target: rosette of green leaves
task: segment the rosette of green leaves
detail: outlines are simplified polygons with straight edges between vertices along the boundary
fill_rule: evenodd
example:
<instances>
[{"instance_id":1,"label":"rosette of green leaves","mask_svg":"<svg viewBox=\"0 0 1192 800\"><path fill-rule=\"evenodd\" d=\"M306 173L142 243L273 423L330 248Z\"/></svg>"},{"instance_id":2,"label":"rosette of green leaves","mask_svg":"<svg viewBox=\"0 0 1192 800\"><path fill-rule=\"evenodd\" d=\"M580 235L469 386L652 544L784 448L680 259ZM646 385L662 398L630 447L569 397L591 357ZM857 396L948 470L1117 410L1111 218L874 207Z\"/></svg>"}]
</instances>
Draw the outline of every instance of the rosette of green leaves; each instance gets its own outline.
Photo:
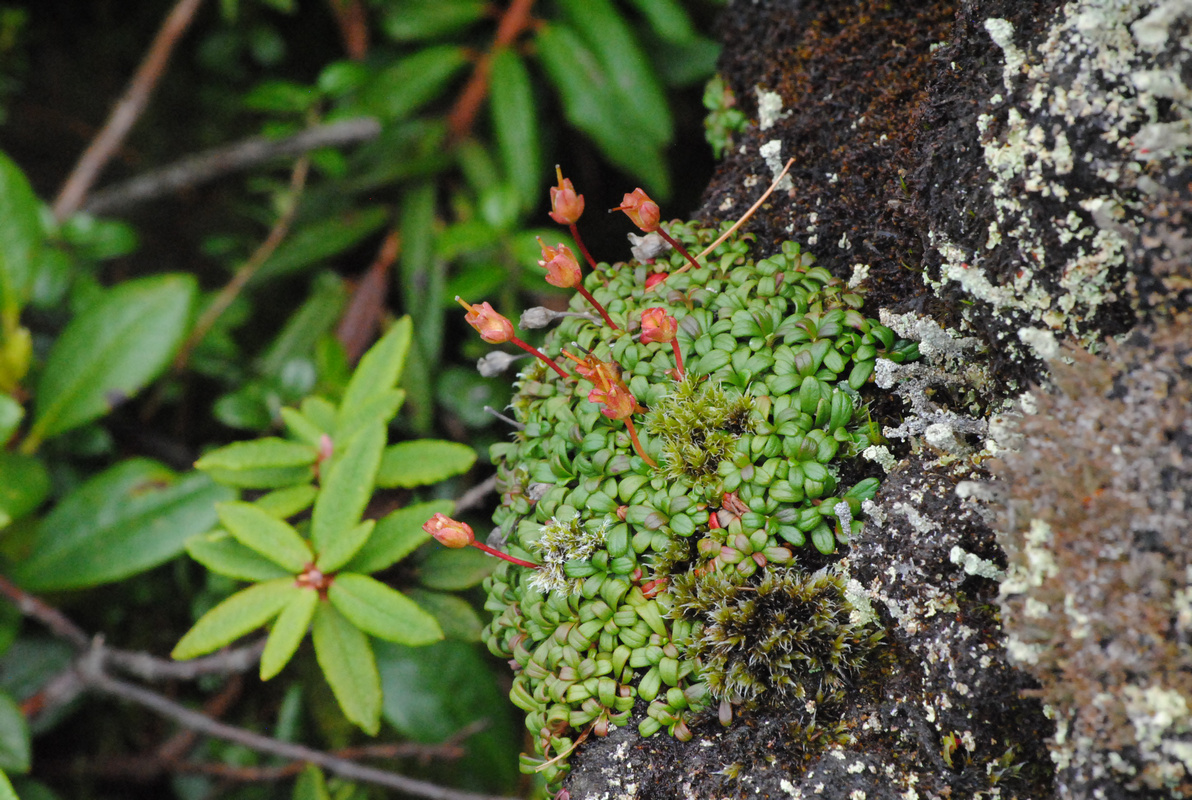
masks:
<instances>
[{"instance_id":1,"label":"rosette of green leaves","mask_svg":"<svg viewBox=\"0 0 1192 800\"><path fill-rule=\"evenodd\" d=\"M289 662L310 628L317 661L347 718L369 733L377 733L382 704L381 684L370 637L412 646L429 644L444 637L439 621L411 599L370 575L401 560L429 538L420 524L434 512L451 513L451 501L422 503L397 510L379 520L362 519L374 489L427 485L467 470L476 458L471 448L445 441L416 441L387 445L387 427L403 403L404 391L395 388L411 343L411 321L404 317L362 358L338 404L317 395L306 399L298 409L282 409L289 437L270 437L228 445L205 455L195 466L217 482L241 490L268 490L258 498L217 504L220 527L187 541L188 553L213 572L253 584L227 598L204 615L176 646L172 656L183 660L211 652L264 625L272 623L260 667L261 678L272 678Z\"/></svg>"}]
</instances>

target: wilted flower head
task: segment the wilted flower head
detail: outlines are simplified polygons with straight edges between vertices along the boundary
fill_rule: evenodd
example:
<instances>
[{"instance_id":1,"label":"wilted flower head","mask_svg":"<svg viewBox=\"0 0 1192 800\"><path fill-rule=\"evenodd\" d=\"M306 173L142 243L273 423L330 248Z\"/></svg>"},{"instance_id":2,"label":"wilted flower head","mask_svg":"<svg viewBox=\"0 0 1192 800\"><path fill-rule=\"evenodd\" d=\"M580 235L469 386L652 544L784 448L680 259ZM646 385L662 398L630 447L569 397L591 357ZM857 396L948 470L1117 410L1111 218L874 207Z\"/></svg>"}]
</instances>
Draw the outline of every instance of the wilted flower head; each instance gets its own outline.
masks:
<instances>
[{"instance_id":1,"label":"wilted flower head","mask_svg":"<svg viewBox=\"0 0 1192 800\"><path fill-rule=\"evenodd\" d=\"M488 302L484 302L478 305L470 305L457 296L456 301L469 311L465 319L481 336L487 342L497 344L508 342L514 337L514 329L511 321L494 310Z\"/></svg>"},{"instance_id":2,"label":"wilted flower head","mask_svg":"<svg viewBox=\"0 0 1192 800\"><path fill-rule=\"evenodd\" d=\"M602 405L601 413L611 419L623 420L631 417L637 407L637 401L627 387L619 381L605 390L598 388L593 389L588 396L589 401Z\"/></svg>"},{"instance_id":3,"label":"wilted flower head","mask_svg":"<svg viewBox=\"0 0 1192 800\"><path fill-rule=\"evenodd\" d=\"M498 351L493 351L480 358L477 362L477 369L481 376L486 378L494 377L503 373L516 361L525 356L517 356Z\"/></svg>"},{"instance_id":4,"label":"wilted flower head","mask_svg":"<svg viewBox=\"0 0 1192 800\"><path fill-rule=\"evenodd\" d=\"M674 317L668 315L663 308L650 308L642 312L641 341L644 344L655 342L670 342L674 340L677 332L677 323Z\"/></svg>"},{"instance_id":5,"label":"wilted flower head","mask_svg":"<svg viewBox=\"0 0 1192 800\"><path fill-rule=\"evenodd\" d=\"M556 247L550 247L544 244L540 236L538 240L544 258L537 263L547 270L546 281L552 285L562 288L574 288L580 283L582 276L580 267L578 262L569 248L561 243Z\"/></svg>"},{"instance_id":6,"label":"wilted flower head","mask_svg":"<svg viewBox=\"0 0 1192 800\"><path fill-rule=\"evenodd\" d=\"M570 179L563 178L560 167L556 164L557 187L551 187L550 194L552 210L549 214L553 220L560 224L568 225L575 224L582 214L584 209L584 197L576 193Z\"/></svg>"},{"instance_id":7,"label":"wilted flower head","mask_svg":"<svg viewBox=\"0 0 1192 800\"><path fill-rule=\"evenodd\" d=\"M658 230L660 221L660 208L639 186L631 193L625 194L621 205L613 210L623 210L641 230L648 233Z\"/></svg>"},{"instance_id":8,"label":"wilted flower head","mask_svg":"<svg viewBox=\"0 0 1192 800\"><path fill-rule=\"evenodd\" d=\"M455 520L441 513L437 513L422 526L423 530L430 534L441 544L447 547L455 549L466 547L475 542L474 530L466 523Z\"/></svg>"}]
</instances>

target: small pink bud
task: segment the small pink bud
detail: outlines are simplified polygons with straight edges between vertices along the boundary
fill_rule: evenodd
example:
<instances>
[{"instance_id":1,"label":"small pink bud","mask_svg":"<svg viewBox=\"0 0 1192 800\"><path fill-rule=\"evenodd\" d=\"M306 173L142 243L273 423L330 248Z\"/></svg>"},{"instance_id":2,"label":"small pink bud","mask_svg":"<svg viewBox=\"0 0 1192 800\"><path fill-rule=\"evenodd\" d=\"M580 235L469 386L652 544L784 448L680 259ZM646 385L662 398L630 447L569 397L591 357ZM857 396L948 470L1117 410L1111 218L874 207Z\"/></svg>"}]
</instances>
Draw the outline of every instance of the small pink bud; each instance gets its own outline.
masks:
<instances>
[{"instance_id":1,"label":"small pink bud","mask_svg":"<svg viewBox=\"0 0 1192 800\"><path fill-rule=\"evenodd\" d=\"M659 230L660 216L659 206L639 187L634 192L625 194L621 205L613 210L623 210L641 230L648 233Z\"/></svg>"},{"instance_id":2,"label":"small pink bud","mask_svg":"<svg viewBox=\"0 0 1192 800\"><path fill-rule=\"evenodd\" d=\"M557 187L551 187L550 194L552 210L549 215L555 222L565 225L574 225L582 214L584 209L584 197L576 193L571 180L563 178L560 167L556 164Z\"/></svg>"},{"instance_id":3,"label":"small pink bud","mask_svg":"<svg viewBox=\"0 0 1192 800\"><path fill-rule=\"evenodd\" d=\"M555 248L545 245L539 236L538 240L544 258L537 263L547 270L546 281L552 285L562 288L574 288L579 284L582 278L580 266L570 249L561 243Z\"/></svg>"},{"instance_id":4,"label":"small pink bud","mask_svg":"<svg viewBox=\"0 0 1192 800\"><path fill-rule=\"evenodd\" d=\"M514 330L512 322L494 310L488 302L484 302L477 306L469 304L457 296L456 301L469 311L465 319L481 336L487 342L497 344L508 342L514 337Z\"/></svg>"},{"instance_id":5,"label":"small pink bud","mask_svg":"<svg viewBox=\"0 0 1192 800\"><path fill-rule=\"evenodd\" d=\"M453 519L441 513L437 513L422 526L423 530L430 534L441 544L450 548L457 549L469 546L475 541L473 529L467 524Z\"/></svg>"},{"instance_id":6,"label":"small pink bud","mask_svg":"<svg viewBox=\"0 0 1192 800\"><path fill-rule=\"evenodd\" d=\"M644 344L655 342L670 342L674 340L677 332L677 321L661 308L651 308L643 311L641 328L642 332L640 341Z\"/></svg>"}]
</instances>

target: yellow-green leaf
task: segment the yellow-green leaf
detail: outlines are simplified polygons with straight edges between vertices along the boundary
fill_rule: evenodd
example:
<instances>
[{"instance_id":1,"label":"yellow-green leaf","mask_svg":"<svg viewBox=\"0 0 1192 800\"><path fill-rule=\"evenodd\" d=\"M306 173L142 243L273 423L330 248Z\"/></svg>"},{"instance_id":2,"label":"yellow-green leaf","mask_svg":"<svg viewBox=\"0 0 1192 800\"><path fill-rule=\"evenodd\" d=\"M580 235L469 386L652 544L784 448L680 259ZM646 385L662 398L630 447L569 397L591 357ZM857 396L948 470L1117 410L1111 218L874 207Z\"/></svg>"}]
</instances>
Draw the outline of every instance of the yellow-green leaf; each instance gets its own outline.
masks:
<instances>
[{"instance_id":1,"label":"yellow-green leaf","mask_svg":"<svg viewBox=\"0 0 1192 800\"><path fill-rule=\"evenodd\" d=\"M347 719L371 735L378 733L382 698L379 675L373 651L366 635L328 603L321 603L316 607L312 629L312 638L318 663Z\"/></svg>"},{"instance_id":2,"label":"yellow-green leaf","mask_svg":"<svg viewBox=\"0 0 1192 800\"><path fill-rule=\"evenodd\" d=\"M319 601L318 594L314 589L304 587L292 595L279 615L270 632L260 663L260 676L262 680L267 680L278 674L291 659L305 635Z\"/></svg>"},{"instance_id":3,"label":"yellow-green leaf","mask_svg":"<svg viewBox=\"0 0 1192 800\"><path fill-rule=\"evenodd\" d=\"M239 542L294 574L301 572L313 559L309 545L292 526L250 503L238 501L218 504L216 508L223 525Z\"/></svg>"},{"instance_id":4,"label":"yellow-green leaf","mask_svg":"<svg viewBox=\"0 0 1192 800\"><path fill-rule=\"evenodd\" d=\"M272 489L308 482L314 477L313 467L318 457L316 447L275 437L264 437L257 440L233 443L208 453L195 462L196 468L208 474L217 482L235 487Z\"/></svg>"},{"instance_id":5,"label":"yellow-green leaf","mask_svg":"<svg viewBox=\"0 0 1192 800\"><path fill-rule=\"evenodd\" d=\"M349 571L368 574L387 568L402 559L431 537L420 527L436 513L451 514L455 504L447 499L408 506L390 513L379 521L367 541L346 566Z\"/></svg>"},{"instance_id":6,"label":"yellow-green leaf","mask_svg":"<svg viewBox=\"0 0 1192 800\"><path fill-rule=\"evenodd\" d=\"M423 439L395 444L386 448L377 475L377 485L384 488L410 488L437 483L449 477L467 472L475 463L477 455L471 447L456 442Z\"/></svg>"},{"instance_id":7,"label":"yellow-green leaf","mask_svg":"<svg viewBox=\"0 0 1192 800\"><path fill-rule=\"evenodd\" d=\"M256 584L232 595L203 615L178 643L171 654L173 658L181 660L189 659L209 653L260 627L276 616L297 592L305 591L295 586L293 578L287 577Z\"/></svg>"},{"instance_id":8,"label":"yellow-green leaf","mask_svg":"<svg viewBox=\"0 0 1192 800\"><path fill-rule=\"evenodd\" d=\"M443 638L443 633L436 619L399 592L370 577L351 572L337 575L328 591L328 599L352 624L369 634L387 640L413 646L428 644Z\"/></svg>"}]
</instances>

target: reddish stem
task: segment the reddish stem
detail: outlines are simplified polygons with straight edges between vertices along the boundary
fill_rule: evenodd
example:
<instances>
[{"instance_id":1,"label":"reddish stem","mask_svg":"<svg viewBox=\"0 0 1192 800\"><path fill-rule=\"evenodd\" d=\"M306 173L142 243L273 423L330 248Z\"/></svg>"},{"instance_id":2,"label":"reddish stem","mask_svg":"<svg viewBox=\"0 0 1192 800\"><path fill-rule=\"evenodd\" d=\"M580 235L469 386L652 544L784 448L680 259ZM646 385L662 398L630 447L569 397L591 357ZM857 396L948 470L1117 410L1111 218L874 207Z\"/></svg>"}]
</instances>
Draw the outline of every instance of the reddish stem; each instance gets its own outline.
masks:
<instances>
[{"instance_id":1,"label":"reddish stem","mask_svg":"<svg viewBox=\"0 0 1192 800\"><path fill-rule=\"evenodd\" d=\"M555 361L536 348L515 336L511 336L509 341L527 352L543 361L558 373L561 377L566 378L571 376L558 366Z\"/></svg>"},{"instance_id":2,"label":"reddish stem","mask_svg":"<svg viewBox=\"0 0 1192 800\"><path fill-rule=\"evenodd\" d=\"M657 468L657 462L653 460L650 456L646 454L640 442L634 425L631 418L625 417L625 422L633 444L639 456L648 464L653 468Z\"/></svg>"},{"instance_id":3,"label":"reddish stem","mask_svg":"<svg viewBox=\"0 0 1192 800\"><path fill-rule=\"evenodd\" d=\"M671 236L660 226L656 229L660 236L665 240L688 260L692 266L698 269L699 265L691 255L681 243Z\"/></svg>"},{"instance_id":4,"label":"reddish stem","mask_svg":"<svg viewBox=\"0 0 1192 800\"><path fill-rule=\"evenodd\" d=\"M477 541L473 541L471 545L493 556L517 565L533 569L540 569L541 565L516 558L505 553L490 547Z\"/></svg>"},{"instance_id":5,"label":"reddish stem","mask_svg":"<svg viewBox=\"0 0 1192 800\"><path fill-rule=\"evenodd\" d=\"M593 258L580 237L576 223L569 223L570 232L579 249L594 272L599 272L596 261Z\"/></svg>"},{"instance_id":6,"label":"reddish stem","mask_svg":"<svg viewBox=\"0 0 1192 800\"><path fill-rule=\"evenodd\" d=\"M684 376L684 367L680 347L676 337L671 342L676 361L676 379L681 381Z\"/></svg>"},{"instance_id":7,"label":"reddish stem","mask_svg":"<svg viewBox=\"0 0 1192 800\"><path fill-rule=\"evenodd\" d=\"M603 318L608 326L615 330L619 330L618 326L613 322L604 308L589 292L581 283L575 286L580 293L590 304L596 308Z\"/></svg>"}]
</instances>

